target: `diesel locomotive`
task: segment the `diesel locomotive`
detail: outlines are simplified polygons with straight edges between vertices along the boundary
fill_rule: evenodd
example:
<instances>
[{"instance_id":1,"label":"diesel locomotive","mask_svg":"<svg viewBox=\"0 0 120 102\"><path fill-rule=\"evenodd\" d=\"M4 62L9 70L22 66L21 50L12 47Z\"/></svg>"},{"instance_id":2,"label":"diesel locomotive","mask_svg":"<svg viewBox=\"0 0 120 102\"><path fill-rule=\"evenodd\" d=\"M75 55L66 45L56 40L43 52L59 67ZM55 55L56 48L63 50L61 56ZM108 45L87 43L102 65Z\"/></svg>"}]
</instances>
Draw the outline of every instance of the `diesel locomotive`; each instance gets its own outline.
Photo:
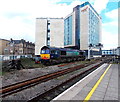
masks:
<instances>
[{"instance_id":1,"label":"diesel locomotive","mask_svg":"<svg viewBox=\"0 0 120 102\"><path fill-rule=\"evenodd\" d=\"M41 63L45 65L53 64L57 63L68 62L74 61L85 60L85 58L84 51L74 49L66 48L59 48L53 47L43 46L41 49L40 55L41 57Z\"/></svg>"}]
</instances>

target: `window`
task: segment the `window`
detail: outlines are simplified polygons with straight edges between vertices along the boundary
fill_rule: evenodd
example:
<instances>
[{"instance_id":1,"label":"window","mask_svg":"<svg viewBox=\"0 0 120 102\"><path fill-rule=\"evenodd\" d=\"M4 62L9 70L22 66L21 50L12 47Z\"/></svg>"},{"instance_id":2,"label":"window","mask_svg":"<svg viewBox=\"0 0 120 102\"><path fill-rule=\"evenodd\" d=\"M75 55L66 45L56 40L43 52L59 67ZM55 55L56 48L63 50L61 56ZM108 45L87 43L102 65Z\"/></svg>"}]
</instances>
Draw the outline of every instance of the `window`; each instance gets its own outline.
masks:
<instances>
[{"instance_id":1,"label":"window","mask_svg":"<svg viewBox=\"0 0 120 102\"><path fill-rule=\"evenodd\" d=\"M47 31L49 34L50 30L50 29L48 29Z\"/></svg>"},{"instance_id":2,"label":"window","mask_svg":"<svg viewBox=\"0 0 120 102\"><path fill-rule=\"evenodd\" d=\"M50 38L50 33L49 31L47 37Z\"/></svg>"},{"instance_id":3,"label":"window","mask_svg":"<svg viewBox=\"0 0 120 102\"><path fill-rule=\"evenodd\" d=\"M8 49L4 49L4 54L8 54L9 50Z\"/></svg>"},{"instance_id":4,"label":"window","mask_svg":"<svg viewBox=\"0 0 120 102\"><path fill-rule=\"evenodd\" d=\"M84 52L79 52L80 55L84 55Z\"/></svg>"},{"instance_id":5,"label":"window","mask_svg":"<svg viewBox=\"0 0 120 102\"><path fill-rule=\"evenodd\" d=\"M48 23L47 27L48 25L47 32L47 46L50 46L50 24L48 19Z\"/></svg>"},{"instance_id":6,"label":"window","mask_svg":"<svg viewBox=\"0 0 120 102\"><path fill-rule=\"evenodd\" d=\"M49 49L45 49L47 50L43 50L42 49L41 54L49 54L50 50L49 52Z\"/></svg>"},{"instance_id":7,"label":"window","mask_svg":"<svg viewBox=\"0 0 120 102\"><path fill-rule=\"evenodd\" d=\"M61 51L61 55L66 55L66 51Z\"/></svg>"},{"instance_id":8,"label":"window","mask_svg":"<svg viewBox=\"0 0 120 102\"><path fill-rule=\"evenodd\" d=\"M47 40L47 46L50 46L50 40Z\"/></svg>"},{"instance_id":9,"label":"window","mask_svg":"<svg viewBox=\"0 0 120 102\"><path fill-rule=\"evenodd\" d=\"M50 40L50 37L47 37L47 40Z\"/></svg>"},{"instance_id":10,"label":"window","mask_svg":"<svg viewBox=\"0 0 120 102\"><path fill-rule=\"evenodd\" d=\"M48 22L48 25L50 25L50 22Z\"/></svg>"},{"instance_id":11,"label":"window","mask_svg":"<svg viewBox=\"0 0 120 102\"><path fill-rule=\"evenodd\" d=\"M46 51L47 55L49 52L48 48Z\"/></svg>"},{"instance_id":12,"label":"window","mask_svg":"<svg viewBox=\"0 0 120 102\"><path fill-rule=\"evenodd\" d=\"M41 54L44 54L45 52L45 50L43 50L42 49Z\"/></svg>"},{"instance_id":13,"label":"window","mask_svg":"<svg viewBox=\"0 0 120 102\"><path fill-rule=\"evenodd\" d=\"M51 54L58 54L58 51L57 50L53 50L52 49Z\"/></svg>"},{"instance_id":14,"label":"window","mask_svg":"<svg viewBox=\"0 0 120 102\"><path fill-rule=\"evenodd\" d=\"M50 24L50 20L47 20L48 24Z\"/></svg>"},{"instance_id":15,"label":"window","mask_svg":"<svg viewBox=\"0 0 120 102\"><path fill-rule=\"evenodd\" d=\"M55 54L58 54L58 51L55 51Z\"/></svg>"},{"instance_id":16,"label":"window","mask_svg":"<svg viewBox=\"0 0 120 102\"><path fill-rule=\"evenodd\" d=\"M50 30L50 23L48 26L48 30Z\"/></svg>"},{"instance_id":17,"label":"window","mask_svg":"<svg viewBox=\"0 0 120 102\"><path fill-rule=\"evenodd\" d=\"M64 40L65 38L64 43L64 45L68 45L72 44L72 16L69 16L69 17L65 19L64 26L65 29L64 30L65 34L64 32Z\"/></svg>"},{"instance_id":18,"label":"window","mask_svg":"<svg viewBox=\"0 0 120 102\"><path fill-rule=\"evenodd\" d=\"M53 50L52 49L51 54L55 54L55 50Z\"/></svg>"}]
</instances>

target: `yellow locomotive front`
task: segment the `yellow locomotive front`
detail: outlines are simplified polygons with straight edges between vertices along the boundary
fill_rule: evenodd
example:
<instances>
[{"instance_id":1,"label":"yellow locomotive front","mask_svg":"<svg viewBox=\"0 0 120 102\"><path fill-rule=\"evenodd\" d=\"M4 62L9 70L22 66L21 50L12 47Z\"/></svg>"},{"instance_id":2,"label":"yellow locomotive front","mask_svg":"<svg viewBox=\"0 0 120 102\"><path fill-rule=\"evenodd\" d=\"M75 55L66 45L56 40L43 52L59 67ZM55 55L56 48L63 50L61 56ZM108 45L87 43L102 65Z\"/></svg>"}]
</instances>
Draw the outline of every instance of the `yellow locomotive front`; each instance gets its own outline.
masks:
<instances>
[{"instance_id":1,"label":"yellow locomotive front","mask_svg":"<svg viewBox=\"0 0 120 102\"><path fill-rule=\"evenodd\" d=\"M45 64L49 62L50 60L50 49L46 46L45 46L41 48L41 54L40 52L41 59L41 63Z\"/></svg>"},{"instance_id":2,"label":"yellow locomotive front","mask_svg":"<svg viewBox=\"0 0 120 102\"><path fill-rule=\"evenodd\" d=\"M43 58L45 60L46 58L46 60L49 59L50 59L50 54L42 54L40 55L42 60Z\"/></svg>"}]
</instances>

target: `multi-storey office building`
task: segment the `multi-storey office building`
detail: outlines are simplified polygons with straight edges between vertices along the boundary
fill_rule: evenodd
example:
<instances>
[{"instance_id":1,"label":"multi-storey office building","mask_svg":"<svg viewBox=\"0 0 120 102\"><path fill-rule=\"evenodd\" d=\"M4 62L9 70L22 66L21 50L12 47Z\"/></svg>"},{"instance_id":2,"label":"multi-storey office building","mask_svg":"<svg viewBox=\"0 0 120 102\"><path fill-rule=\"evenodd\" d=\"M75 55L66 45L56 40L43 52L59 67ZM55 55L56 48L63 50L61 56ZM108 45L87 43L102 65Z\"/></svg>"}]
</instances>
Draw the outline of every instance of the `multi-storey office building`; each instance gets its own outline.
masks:
<instances>
[{"instance_id":1,"label":"multi-storey office building","mask_svg":"<svg viewBox=\"0 0 120 102\"><path fill-rule=\"evenodd\" d=\"M36 21L36 27L35 42L35 55L39 55L40 53L40 49L44 46L51 46L60 47L64 47L64 19L62 18L37 18Z\"/></svg>"},{"instance_id":2,"label":"multi-storey office building","mask_svg":"<svg viewBox=\"0 0 120 102\"><path fill-rule=\"evenodd\" d=\"M99 42L100 44L101 38L101 18L95 10L91 5L89 2L86 2L73 8L73 12L67 16L64 20L64 43L65 47L70 47L79 49L84 50L88 50L89 43L90 44L92 44L94 46L98 44Z\"/></svg>"}]
</instances>

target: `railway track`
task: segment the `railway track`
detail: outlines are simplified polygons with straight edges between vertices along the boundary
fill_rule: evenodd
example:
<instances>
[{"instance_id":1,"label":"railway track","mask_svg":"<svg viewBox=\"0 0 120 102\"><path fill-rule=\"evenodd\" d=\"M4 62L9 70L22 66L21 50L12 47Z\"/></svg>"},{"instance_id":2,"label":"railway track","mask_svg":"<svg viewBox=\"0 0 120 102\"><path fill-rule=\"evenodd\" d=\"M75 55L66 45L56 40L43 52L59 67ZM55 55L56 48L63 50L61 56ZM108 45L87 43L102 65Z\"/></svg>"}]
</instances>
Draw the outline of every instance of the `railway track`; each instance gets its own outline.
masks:
<instances>
[{"instance_id":1,"label":"railway track","mask_svg":"<svg viewBox=\"0 0 120 102\"><path fill-rule=\"evenodd\" d=\"M52 79L59 77L66 74L80 69L81 68L83 68L90 65L91 64L81 64L83 65L79 65L74 67L69 68L56 72L41 76L33 79L27 80L17 83L7 86L1 88L3 89L0 89L0 93L2 93L0 96L0 97L4 97L3 98L14 93L18 92L30 87L34 86L43 82L45 82ZM105 62L101 62L100 64L104 63Z\"/></svg>"},{"instance_id":2,"label":"railway track","mask_svg":"<svg viewBox=\"0 0 120 102\"><path fill-rule=\"evenodd\" d=\"M74 84L81 79L90 73L97 68L103 64L104 63L100 63L96 65L80 73L76 75L75 75L69 79L64 82L63 82L60 84L54 87L47 91L42 94L36 96L29 100L27 101L30 102L40 102L44 100L44 101L49 102L50 101L58 95L62 92L64 91L72 85ZM48 97L49 95L49 99L47 99ZM57 95L56 94L57 92Z\"/></svg>"}]
</instances>

